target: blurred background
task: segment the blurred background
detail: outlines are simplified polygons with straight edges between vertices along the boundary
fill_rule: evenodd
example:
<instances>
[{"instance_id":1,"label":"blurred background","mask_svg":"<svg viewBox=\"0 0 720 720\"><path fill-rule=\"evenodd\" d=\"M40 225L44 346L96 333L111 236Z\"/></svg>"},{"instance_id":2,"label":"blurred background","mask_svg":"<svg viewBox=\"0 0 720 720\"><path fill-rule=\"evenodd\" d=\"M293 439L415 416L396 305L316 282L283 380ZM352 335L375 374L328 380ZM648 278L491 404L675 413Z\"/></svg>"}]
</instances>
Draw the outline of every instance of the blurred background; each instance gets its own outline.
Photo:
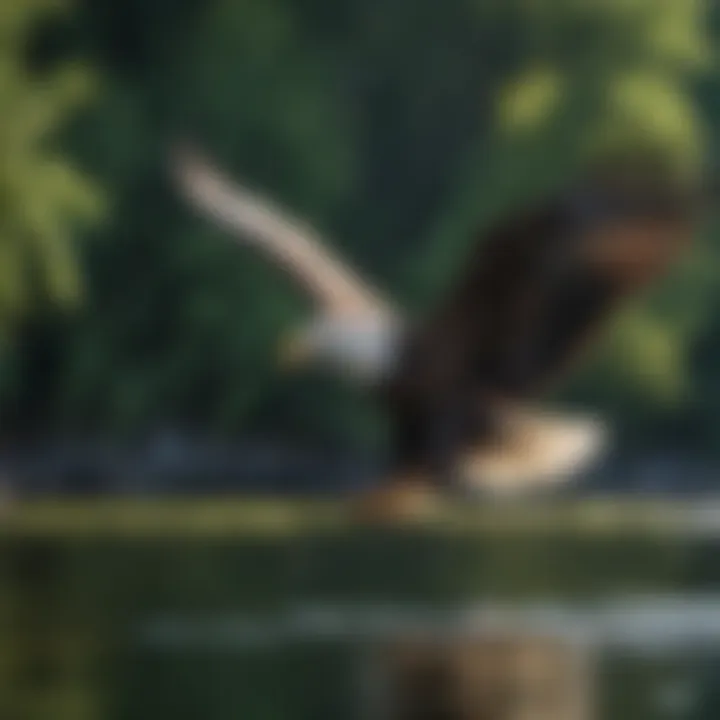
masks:
<instances>
[{"instance_id":1,"label":"blurred background","mask_svg":"<svg viewBox=\"0 0 720 720\"><path fill-rule=\"evenodd\" d=\"M578 524L494 526L446 521L452 532L363 533L334 522L331 510L307 506L150 502L150 496L228 493L322 493L360 486L375 473L384 453L384 418L363 393L317 373L286 377L275 366L277 336L305 313L304 301L280 273L183 208L168 182L164 160L174 137L190 136L223 166L318 226L344 256L413 313L431 307L460 266L478 231L504 210L563 179L577 161L596 149L659 148L691 174L718 167L720 3L711 0L153 0L6 0L0 8L0 477L4 513L0 533L0 719L5 720L316 718L361 717L354 684L359 656L349 645L246 648L241 631L256 615L306 601L461 603L486 598L581 598L709 592L718 585L716 528L693 537L694 515L676 527L660 510L644 531L633 530L634 505L611 532L593 514ZM671 496L714 493L720 461L720 226L708 228L669 279L621 314L593 361L562 390L561 401L597 408L615 428L615 449L606 465L568 490ZM609 660L601 718L717 717L717 646L710 657ZM160 650L135 641L137 632L168 616L232 619L219 635L237 638L211 650L165 637Z\"/></svg>"},{"instance_id":2,"label":"blurred background","mask_svg":"<svg viewBox=\"0 0 720 720\"><path fill-rule=\"evenodd\" d=\"M319 226L346 259L413 313L433 306L484 225L504 209L562 179L570 166L592 148L659 147L690 171L716 164L718 3L695 0L608 0L603 3L451 0L438 9L435 3L304 0L128 0L122 3L15 0L2 11L3 122L0 128L3 197L0 291L0 421L8 476L26 476L17 491L114 491L246 489L313 490L357 483L383 450L383 417L363 394L319 374L285 377L275 366L277 336L305 313L304 300L281 273L184 209L168 183L164 157L173 138L188 135L229 170ZM596 407L617 426L619 463L604 478L618 489L696 490L710 487L720 448L720 386L715 366L720 350L719 238L712 228L671 278L621 316L593 362L563 390L564 398Z\"/></svg>"}]
</instances>

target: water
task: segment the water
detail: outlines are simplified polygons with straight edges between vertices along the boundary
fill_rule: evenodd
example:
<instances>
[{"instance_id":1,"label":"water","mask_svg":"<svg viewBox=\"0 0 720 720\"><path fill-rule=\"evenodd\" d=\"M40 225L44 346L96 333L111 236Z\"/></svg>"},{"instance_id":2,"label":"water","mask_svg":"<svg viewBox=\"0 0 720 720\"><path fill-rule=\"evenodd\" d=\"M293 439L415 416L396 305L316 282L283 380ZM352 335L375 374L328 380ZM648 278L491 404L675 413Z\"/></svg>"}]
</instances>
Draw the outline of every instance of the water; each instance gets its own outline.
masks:
<instances>
[{"instance_id":1,"label":"water","mask_svg":"<svg viewBox=\"0 0 720 720\"><path fill-rule=\"evenodd\" d=\"M253 720L385 720L375 689L383 681L382 656L389 644L414 640L461 644L509 629L519 636L551 638L581 649L592 659L596 717L609 719L716 718L720 709L720 566L718 562L718 514L713 505L653 507L641 506L562 508L495 508L431 527L390 530L352 527L323 511L255 507L249 520L247 505L103 506L93 503L53 508L37 506L7 524L0 538L0 717L57 720L225 720L232 717Z\"/></svg>"}]
</instances>

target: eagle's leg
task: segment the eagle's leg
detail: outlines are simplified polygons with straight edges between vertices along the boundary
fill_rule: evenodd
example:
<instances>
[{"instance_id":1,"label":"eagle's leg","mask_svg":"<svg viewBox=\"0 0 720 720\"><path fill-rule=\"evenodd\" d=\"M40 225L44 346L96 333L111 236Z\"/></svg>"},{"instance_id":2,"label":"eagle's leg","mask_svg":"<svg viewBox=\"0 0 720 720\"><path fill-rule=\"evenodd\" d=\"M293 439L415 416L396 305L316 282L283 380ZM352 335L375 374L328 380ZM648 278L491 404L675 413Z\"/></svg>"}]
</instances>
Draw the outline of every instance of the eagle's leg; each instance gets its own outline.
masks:
<instances>
[{"instance_id":1,"label":"eagle's leg","mask_svg":"<svg viewBox=\"0 0 720 720\"><path fill-rule=\"evenodd\" d=\"M462 416L451 408L437 409L430 411L400 411L395 413L392 443L391 471L382 479L379 487L368 494L363 505L370 513L383 516L414 515L424 514L435 505L440 487L448 487L455 479L456 467L461 440Z\"/></svg>"},{"instance_id":2,"label":"eagle's leg","mask_svg":"<svg viewBox=\"0 0 720 720\"><path fill-rule=\"evenodd\" d=\"M431 466L427 461L428 432L426 419L418 415L400 412L395 414L391 438L391 451L390 468L377 487L371 490L361 499L360 508L363 513L374 518L393 518L422 515L432 506L435 492L435 485Z\"/></svg>"}]
</instances>

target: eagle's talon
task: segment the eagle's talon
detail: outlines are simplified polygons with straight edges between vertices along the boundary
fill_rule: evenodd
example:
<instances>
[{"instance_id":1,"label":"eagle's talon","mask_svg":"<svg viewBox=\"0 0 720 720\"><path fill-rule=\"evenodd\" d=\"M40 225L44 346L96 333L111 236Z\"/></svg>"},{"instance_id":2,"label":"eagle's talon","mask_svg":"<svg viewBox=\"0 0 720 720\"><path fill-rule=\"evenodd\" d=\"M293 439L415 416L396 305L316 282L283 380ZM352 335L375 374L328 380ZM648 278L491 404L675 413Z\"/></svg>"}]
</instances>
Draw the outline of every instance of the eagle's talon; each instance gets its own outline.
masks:
<instances>
[{"instance_id":1,"label":"eagle's talon","mask_svg":"<svg viewBox=\"0 0 720 720\"><path fill-rule=\"evenodd\" d=\"M396 475L384 479L379 486L365 493L354 502L354 514L358 519L376 521L390 521L417 520L427 518L437 506L438 496L430 480L418 475Z\"/></svg>"}]
</instances>

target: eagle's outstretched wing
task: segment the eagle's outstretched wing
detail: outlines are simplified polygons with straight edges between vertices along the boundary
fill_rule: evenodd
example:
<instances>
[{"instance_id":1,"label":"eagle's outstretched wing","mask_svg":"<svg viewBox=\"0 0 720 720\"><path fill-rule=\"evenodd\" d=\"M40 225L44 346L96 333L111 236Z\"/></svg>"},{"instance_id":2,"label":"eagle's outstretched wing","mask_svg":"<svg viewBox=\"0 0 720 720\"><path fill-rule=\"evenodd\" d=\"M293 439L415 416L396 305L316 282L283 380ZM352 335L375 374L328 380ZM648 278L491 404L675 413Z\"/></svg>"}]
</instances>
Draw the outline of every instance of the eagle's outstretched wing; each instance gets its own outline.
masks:
<instances>
[{"instance_id":1,"label":"eagle's outstretched wing","mask_svg":"<svg viewBox=\"0 0 720 720\"><path fill-rule=\"evenodd\" d=\"M228 179L198 152L186 146L177 146L171 155L171 166L173 174L184 196L194 207L231 232L242 241L259 249L285 268L318 303L322 312L329 315L349 317L372 314L392 314L393 310L374 290L369 287L349 268L331 253L328 247L313 230L267 199Z\"/></svg>"}]
</instances>

